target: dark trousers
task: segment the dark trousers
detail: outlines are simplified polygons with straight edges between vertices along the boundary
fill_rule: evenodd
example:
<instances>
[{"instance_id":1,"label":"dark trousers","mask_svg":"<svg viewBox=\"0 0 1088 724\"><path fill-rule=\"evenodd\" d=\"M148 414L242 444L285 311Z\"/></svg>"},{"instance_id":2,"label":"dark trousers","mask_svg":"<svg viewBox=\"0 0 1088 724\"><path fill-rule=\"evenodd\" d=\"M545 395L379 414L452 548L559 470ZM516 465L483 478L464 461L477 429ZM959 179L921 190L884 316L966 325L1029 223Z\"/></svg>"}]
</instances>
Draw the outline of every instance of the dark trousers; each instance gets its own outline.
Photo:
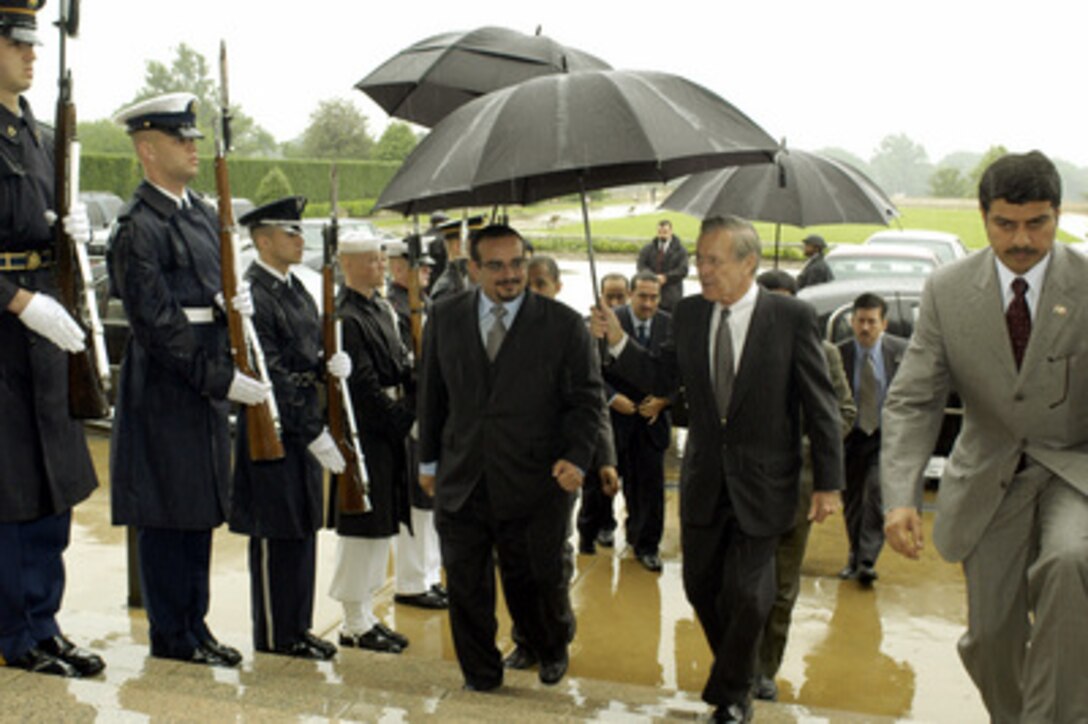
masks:
<instances>
[{"instance_id":1,"label":"dark trousers","mask_svg":"<svg viewBox=\"0 0 1088 724\"><path fill-rule=\"evenodd\" d=\"M24 522L0 523L0 654L7 660L18 658L39 642L60 633L55 617L60 607L65 585L65 572L62 555L69 542L71 512Z\"/></svg>"},{"instance_id":2,"label":"dark trousers","mask_svg":"<svg viewBox=\"0 0 1088 724\"><path fill-rule=\"evenodd\" d=\"M212 530L180 530L153 528L138 528L137 534L142 593L150 630L151 655L175 658L189 658L197 645L213 639L204 621L208 610Z\"/></svg>"},{"instance_id":3,"label":"dark trousers","mask_svg":"<svg viewBox=\"0 0 1088 724\"><path fill-rule=\"evenodd\" d=\"M754 537L744 534L730 509L725 505L710 526L682 525L683 573L685 592L698 617L715 660L701 697L711 705L720 706L747 701L751 688L759 639L775 597L774 557L778 536Z\"/></svg>"},{"instance_id":4,"label":"dark trousers","mask_svg":"<svg viewBox=\"0 0 1088 724\"><path fill-rule=\"evenodd\" d=\"M259 651L283 650L302 640L303 635L312 627L313 604L316 570L316 538L312 535L302 539L275 539L251 537L249 543L249 560L251 591L251 613L254 648Z\"/></svg>"},{"instance_id":5,"label":"dark trousers","mask_svg":"<svg viewBox=\"0 0 1088 724\"><path fill-rule=\"evenodd\" d=\"M664 529L664 462L665 450L654 447L650 442L646 426L640 418L625 444L618 446L619 472L623 482L623 490L628 514L625 525L626 538L636 555L654 554L658 552Z\"/></svg>"},{"instance_id":6,"label":"dark trousers","mask_svg":"<svg viewBox=\"0 0 1088 724\"><path fill-rule=\"evenodd\" d=\"M571 509L568 495L545 497L530 515L514 519L497 520L491 509L485 481L481 481L460 510L451 512L436 506L436 519L450 600L450 622L458 660L467 683L484 688L501 684L503 672L502 658L494 640L497 633L495 577L495 560L497 556L504 595L511 618L530 648L546 663L565 656L568 625L564 618L569 599L563 577L562 549Z\"/></svg>"},{"instance_id":7,"label":"dark trousers","mask_svg":"<svg viewBox=\"0 0 1088 724\"><path fill-rule=\"evenodd\" d=\"M880 431L868 436L855 428L846 438L844 447L845 489L843 493L844 517L850 548L849 564L874 566L884 544L884 526L879 473Z\"/></svg>"},{"instance_id":8,"label":"dark trousers","mask_svg":"<svg viewBox=\"0 0 1088 724\"><path fill-rule=\"evenodd\" d=\"M602 491L600 478L597 469L586 470L583 486L581 492L581 502L577 518L577 527L580 538L589 541L594 541L600 531L614 531L617 525L613 512L613 499Z\"/></svg>"}]
</instances>

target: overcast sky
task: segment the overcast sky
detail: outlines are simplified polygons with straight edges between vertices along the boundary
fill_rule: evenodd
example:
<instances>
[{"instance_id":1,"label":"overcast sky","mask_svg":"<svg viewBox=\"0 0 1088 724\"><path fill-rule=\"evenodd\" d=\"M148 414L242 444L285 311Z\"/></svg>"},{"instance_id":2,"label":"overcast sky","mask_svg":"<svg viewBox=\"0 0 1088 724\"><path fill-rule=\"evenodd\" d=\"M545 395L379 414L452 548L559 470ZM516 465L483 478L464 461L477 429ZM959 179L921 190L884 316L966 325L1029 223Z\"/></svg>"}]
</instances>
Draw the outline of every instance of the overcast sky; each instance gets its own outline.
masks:
<instances>
[{"instance_id":1,"label":"overcast sky","mask_svg":"<svg viewBox=\"0 0 1088 724\"><path fill-rule=\"evenodd\" d=\"M343 0L295 4L231 0L83 0L80 37L68 44L79 116L84 121L107 117L130 100L143 82L147 59L170 63L180 42L190 45L214 64L221 37L229 44L231 99L282 142L301 135L319 101L336 97L352 99L369 119L375 137L389 119L352 85L402 48L438 32L498 24L531 34L537 26L557 41L589 51L618 68L659 70L684 76L718 92L791 147L810 150L831 146L844 148L867 160L885 135L902 132L925 147L931 162L958 150L981 152L998 142L1014 150L1034 149L1088 167L1088 139L1084 94L1088 5L1080 0L747 0L660 0L651 3L553 0L535 2ZM39 116L51 116L56 90L57 0L49 0L39 18L43 38L31 100Z\"/></svg>"}]
</instances>

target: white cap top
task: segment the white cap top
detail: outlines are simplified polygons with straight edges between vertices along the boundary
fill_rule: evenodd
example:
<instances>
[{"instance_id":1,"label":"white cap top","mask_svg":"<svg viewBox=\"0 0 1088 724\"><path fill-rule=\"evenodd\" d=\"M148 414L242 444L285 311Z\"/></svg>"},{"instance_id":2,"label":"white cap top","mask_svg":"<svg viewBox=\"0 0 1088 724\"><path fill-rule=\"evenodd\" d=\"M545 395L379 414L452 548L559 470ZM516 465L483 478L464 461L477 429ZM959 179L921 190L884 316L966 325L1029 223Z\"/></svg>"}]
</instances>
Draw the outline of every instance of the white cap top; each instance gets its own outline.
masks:
<instances>
[{"instance_id":1,"label":"white cap top","mask_svg":"<svg viewBox=\"0 0 1088 724\"><path fill-rule=\"evenodd\" d=\"M362 228L354 228L340 232L338 242L338 251L342 254L352 254L357 253L380 252L383 246L383 240Z\"/></svg>"}]
</instances>

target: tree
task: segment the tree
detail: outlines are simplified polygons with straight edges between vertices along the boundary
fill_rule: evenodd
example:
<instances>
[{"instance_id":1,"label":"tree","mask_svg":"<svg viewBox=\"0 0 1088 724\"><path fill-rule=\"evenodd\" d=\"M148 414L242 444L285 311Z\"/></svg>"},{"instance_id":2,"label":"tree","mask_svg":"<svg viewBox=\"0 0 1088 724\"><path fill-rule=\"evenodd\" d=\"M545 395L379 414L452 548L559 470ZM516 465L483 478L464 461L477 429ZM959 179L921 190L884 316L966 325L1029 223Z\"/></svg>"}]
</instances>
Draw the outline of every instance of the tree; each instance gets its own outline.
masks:
<instances>
[{"instance_id":1,"label":"tree","mask_svg":"<svg viewBox=\"0 0 1088 724\"><path fill-rule=\"evenodd\" d=\"M893 134L885 137L881 142L871 161L874 180L889 194L904 194L910 196L920 196L927 192L928 180L933 170L924 147L914 142L904 134Z\"/></svg>"},{"instance_id":2,"label":"tree","mask_svg":"<svg viewBox=\"0 0 1088 724\"><path fill-rule=\"evenodd\" d=\"M402 162L418 143L418 139L406 122L395 121L389 124L377 142L372 152L372 158L376 160Z\"/></svg>"},{"instance_id":3,"label":"tree","mask_svg":"<svg viewBox=\"0 0 1088 724\"><path fill-rule=\"evenodd\" d=\"M970 194L967 180L956 168L949 166L940 166L929 178L929 192L931 196L941 198L961 198Z\"/></svg>"},{"instance_id":4,"label":"tree","mask_svg":"<svg viewBox=\"0 0 1088 724\"><path fill-rule=\"evenodd\" d=\"M77 123L77 135L81 144L82 153L130 153L132 149L131 141L125 130L111 120L103 119L96 121Z\"/></svg>"},{"instance_id":5,"label":"tree","mask_svg":"<svg viewBox=\"0 0 1088 724\"><path fill-rule=\"evenodd\" d=\"M1003 156L1008 154L1008 150L1002 145L996 145L990 147L982 156L974 167L967 175L968 193L967 195L972 196L977 192L982 174L992 163Z\"/></svg>"},{"instance_id":6,"label":"tree","mask_svg":"<svg viewBox=\"0 0 1088 724\"><path fill-rule=\"evenodd\" d=\"M197 144L202 153L214 153L214 129L218 121L220 97L218 84L211 78L209 64L205 57L182 42L176 49L176 55L170 66L158 61L147 61L146 65L144 85L136 94L133 103L162 94L176 92L189 92L197 97L197 124L206 137ZM232 150L240 156L275 154L277 146L274 137L241 110L239 106L231 105Z\"/></svg>"},{"instance_id":7,"label":"tree","mask_svg":"<svg viewBox=\"0 0 1088 724\"><path fill-rule=\"evenodd\" d=\"M293 191L289 180L284 172L279 166L274 166L259 182L253 201L258 207L284 197L292 195Z\"/></svg>"},{"instance_id":8,"label":"tree","mask_svg":"<svg viewBox=\"0 0 1088 724\"><path fill-rule=\"evenodd\" d=\"M873 176L870 164L861 158L847 150L837 147L827 147L818 150L816 153L823 156L846 163L863 173L870 178Z\"/></svg>"},{"instance_id":9,"label":"tree","mask_svg":"<svg viewBox=\"0 0 1088 724\"><path fill-rule=\"evenodd\" d=\"M285 152L291 155L312 158L337 158L367 160L374 142L367 130L367 119L350 100L332 99L320 102L317 108L310 116L310 124L298 141L285 147Z\"/></svg>"}]
</instances>

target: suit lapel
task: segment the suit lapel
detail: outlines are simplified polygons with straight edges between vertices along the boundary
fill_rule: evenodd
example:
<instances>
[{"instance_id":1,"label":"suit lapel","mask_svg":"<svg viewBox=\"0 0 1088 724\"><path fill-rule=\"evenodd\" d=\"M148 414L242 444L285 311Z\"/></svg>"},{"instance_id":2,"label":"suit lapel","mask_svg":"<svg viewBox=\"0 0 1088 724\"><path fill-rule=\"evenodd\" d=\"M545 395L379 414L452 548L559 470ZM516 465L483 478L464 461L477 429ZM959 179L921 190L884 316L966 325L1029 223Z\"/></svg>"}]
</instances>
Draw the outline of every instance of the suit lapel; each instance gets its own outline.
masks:
<instances>
[{"instance_id":1,"label":"suit lapel","mask_svg":"<svg viewBox=\"0 0 1088 724\"><path fill-rule=\"evenodd\" d=\"M713 379L710 367L710 356L709 339L711 318L714 307L713 303L700 296L692 318L692 326L691 333L694 343L690 345L690 349L696 350L693 362L695 373L691 381L701 383L705 388L701 390L687 389L688 399L700 397L704 399L713 399L714 393ZM674 333L675 344L678 350L685 343L681 340L676 338Z\"/></svg>"},{"instance_id":2,"label":"suit lapel","mask_svg":"<svg viewBox=\"0 0 1088 724\"><path fill-rule=\"evenodd\" d=\"M1021 374L1025 373L1038 364L1055 348L1058 339L1064 330L1068 329L1070 319L1077 310L1077 300L1075 294L1077 280L1071 278L1064 256L1069 251L1055 243L1044 282L1038 308L1035 312L1032 331L1021 368Z\"/></svg>"},{"instance_id":3,"label":"suit lapel","mask_svg":"<svg viewBox=\"0 0 1088 724\"><path fill-rule=\"evenodd\" d=\"M1017 371L1005 319L1000 286L992 250L988 249L979 256L979 265L971 285L967 287L967 297L964 309L977 310L977 316L972 318L976 336L972 336L989 349L989 357L996 360L1004 371L1013 379L1018 375ZM980 359L985 359L987 355L980 355Z\"/></svg>"}]
</instances>

